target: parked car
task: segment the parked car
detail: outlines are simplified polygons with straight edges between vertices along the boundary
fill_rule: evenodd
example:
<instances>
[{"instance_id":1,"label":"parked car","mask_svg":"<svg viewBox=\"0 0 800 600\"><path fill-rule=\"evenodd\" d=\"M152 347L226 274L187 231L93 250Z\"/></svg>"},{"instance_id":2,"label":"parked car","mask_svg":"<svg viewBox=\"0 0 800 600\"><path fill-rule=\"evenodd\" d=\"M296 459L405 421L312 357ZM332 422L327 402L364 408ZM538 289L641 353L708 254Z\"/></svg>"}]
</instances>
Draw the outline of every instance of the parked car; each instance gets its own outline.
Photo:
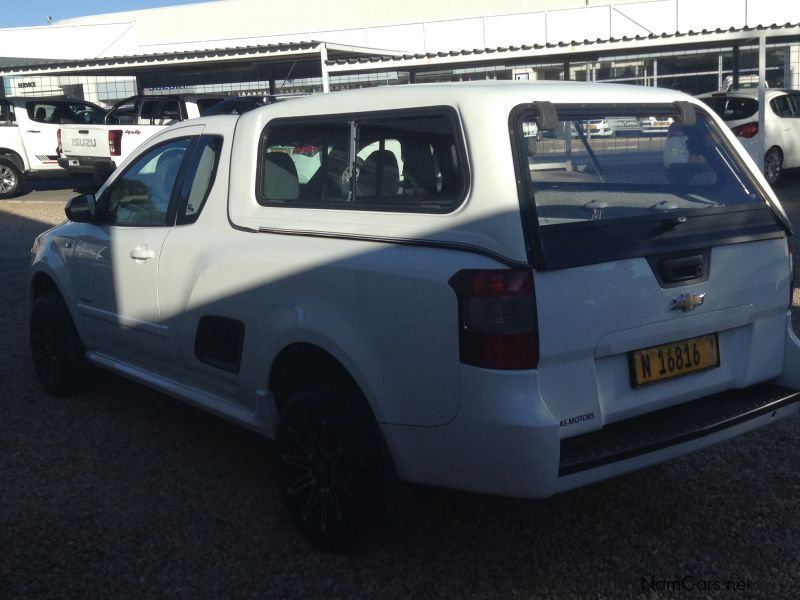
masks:
<instances>
[{"instance_id":1,"label":"parked car","mask_svg":"<svg viewBox=\"0 0 800 600\"><path fill-rule=\"evenodd\" d=\"M765 94L766 103L764 132L765 138L764 174L770 184L775 183L780 176L783 169L800 167L800 91L773 89L766 89ZM753 159L758 162L758 135L759 130L758 115L759 109L757 89L739 89L734 91L705 93L697 96L723 118Z\"/></svg>"},{"instance_id":2,"label":"parked car","mask_svg":"<svg viewBox=\"0 0 800 600\"><path fill-rule=\"evenodd\" d=\"M651 115L640 119L640 125L642 133L652 135L666 135L674 121L674 120L671 116L665 115L655 116Z\"/></svg>"},{"instance_id":3,"label":"parked car","mask_svg":"<svg viewBox=\"0 0 800 600\"><path fill-rule=\"evenodd\" d=\"M77 388L87 365L101 367L153 387L275 439L278 476L286 507L296 527L315 544L334 549L354 543L379 522L385 508L384 477L394 474L406 481L515 497L550 496L694 451L796 413L800 382L800 341L792 332L790 226L776 197L719 118L693 98L674 91L622 85L495 82L482 84L408 85L323 94L255 109L242 115L201 118L161 130L131 154L97 193L74 197L65 208L70 221L39 236L32 247L30 332L34 368L46 391L63 395ZM602 119L613 110L638 118L666 114L677 126L669 144L643 135L620 144L568 132L581 122Z\"/></svg>"},{"instance_id":4,"label":"parked car","mask_svg":"<svg viewBox=\"0 0 800 600\"><path fill-rule=\"evenodd\" d=\"M153 95L148 94L134 96L120 101L110 109L103 123L96 123L89 127L82 125L65 125L59 130L58 165L72 174L93 174L98 185L135 149L143 142L169 125L199 116L227 97L223 95Z\"/></svg>"},{"instance_id":5,"label":"parked car","mask_svg":"<svg viewBox=\"0 0 800 600\"><path fill-rule=\"evenodd\" d=\"M610 137L621 135L637 135L641 133L641 125L639 119L632 117L626 117L608 117L592 120L587 123L585 127L588 133L595 136Z\"/></svg>"},{"instance_id":6,"label":"parked car","mask_svg":"<svg viewBox=\"0 0 800 600\"><path fill-rule=\"evenodd\" d=\"M57 163L57 131L62 124L71 123L84 125L102 122L106 111L92 103L61 97L14 97L0 99L0 198L6 198L18 194L25 178L63 174Z\"/></svg>"}]
</instances>

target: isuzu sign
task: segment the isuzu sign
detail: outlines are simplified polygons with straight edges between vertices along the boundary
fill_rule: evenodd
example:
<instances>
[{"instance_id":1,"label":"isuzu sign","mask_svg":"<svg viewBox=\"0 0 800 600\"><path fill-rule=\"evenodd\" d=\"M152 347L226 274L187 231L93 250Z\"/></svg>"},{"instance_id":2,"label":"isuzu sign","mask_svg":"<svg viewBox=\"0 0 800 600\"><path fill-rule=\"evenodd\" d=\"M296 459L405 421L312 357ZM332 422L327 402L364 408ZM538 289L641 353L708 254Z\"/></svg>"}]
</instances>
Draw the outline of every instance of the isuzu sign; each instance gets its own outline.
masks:
<instances>
[{"instance_id":1,"label":"isuzu sign","mask_svg":"<svg viewBox=\"0 0 800 600\"><path fill-rule=\"evenodd\" d=\"M96 140L88 138L72 138L73 146L92 147L96 147Z\"/></svg>"}]
</instances>

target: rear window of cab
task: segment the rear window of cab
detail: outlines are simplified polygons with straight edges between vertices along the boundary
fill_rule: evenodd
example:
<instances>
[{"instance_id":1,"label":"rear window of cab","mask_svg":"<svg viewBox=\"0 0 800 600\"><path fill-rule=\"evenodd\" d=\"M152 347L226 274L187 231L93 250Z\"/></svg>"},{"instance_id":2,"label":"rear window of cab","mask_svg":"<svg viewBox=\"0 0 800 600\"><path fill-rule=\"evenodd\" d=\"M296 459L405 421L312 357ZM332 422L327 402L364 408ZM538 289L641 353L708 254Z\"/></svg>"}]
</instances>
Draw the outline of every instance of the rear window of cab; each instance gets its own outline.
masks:
<instances>
[{"instance_id":1,"label":"rear window of cab","mask_svg":"<svg viewBox=\"0 0 800 600\"><path fill-rule=\"evenodd\" d=\"M463 147L454 110L434 109L429 111L391 111L378 114L302 119L278 119L268 125L261 137L256 193L259 203L266 206L406 212L449 213L462 203L468 187Z\"/></svg>"},{"instance_id":2,"label":"rear window of cab","mask_svg":"<svg viewBox=\"0 0 800 600\"><path fill-rule=\"evenodd\" d=\"M98 107L82 102L62 100L54 101L31 101L26 104L26 108L29 118L33 121L48 124L98 124L103 123L105 115L104 111Z\"/></svg>"}]
</instances>

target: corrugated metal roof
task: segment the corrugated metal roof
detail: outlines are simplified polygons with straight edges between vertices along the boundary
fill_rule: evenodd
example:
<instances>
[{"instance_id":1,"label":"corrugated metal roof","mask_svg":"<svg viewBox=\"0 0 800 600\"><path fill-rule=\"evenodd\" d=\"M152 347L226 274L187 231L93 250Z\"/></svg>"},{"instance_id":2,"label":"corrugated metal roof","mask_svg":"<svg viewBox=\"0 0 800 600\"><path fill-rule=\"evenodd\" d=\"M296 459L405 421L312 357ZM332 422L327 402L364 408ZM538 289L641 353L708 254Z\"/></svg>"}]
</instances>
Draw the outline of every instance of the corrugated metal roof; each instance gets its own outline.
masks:
<instances>
[{"instance_id":1,"label":"corrugated metal roof","mask_svg":"<svg viewBox=\"0 0 800 600\"><path fill-rule=\"evenodd\" d=\"M665 46L674 45L698 45L709 44L724 45L726 41L766 32L778 35L800 35L800 23L787 23L748 27L642 35L578 41L515 45L421 53L404 53L352 47L353 52L327 60L328 67L373 68L418 63L476 62L487 60L522 58L540 53L553 56L562 52L566 55L593 52L615 51L651 45ZM226 61L250 57L267 58L287 54L317 51L323 41L312 40L287 43L225 47L209 49L69 60L56 60L25 64L25 59L18 59L17 64L0 67L0 74L37 74L76 71L88 72L118 68L126 70L138 67L150 68L165 64L177 64L195 62Z\"/></svg>"},{"instance_id":2,"label":"corrugated metal roof","mask_svg":"<svg viewBox=\"0 0 800 600\"><path fill-rule=\"evenodd\" d=\"M19 66L27 66L45 63L51 63L58 59L40 59L30 58L8 57L4 57L0 56L0 68Z\"/></svg>"},{"instance_id":3,"label":"corrugated metal roof","mask_svg":"<svg viewBox=\"0 0 800 600\"><path fill-rule=\"evenodd\" d=\"M167 62L176 62L198 60L212 60L216 58L227 58L241 56L264 55L315 50L322 42L313 40L300 42L242 46L187 51L93 58L77 60L59 60L43 62L33 65L24 63L24 58L18 64L2 67L3 73L12 74L16 71L32 72L71 69L102 68L118 65L144 65Z\"/></svg>"},{"instance_id":4,"label":"corrugated metal roof","mask_svg":"<svg viewBox=\"0 0 800 600\"><path fill-rule=\"evenodd\" d=\"M367 65L379 63L391 63L399 65L410 61L429 60L446 63L448 60L436 61L440 59L473 57L477 60L485 59L487 55L508 55L525 52L563 50L573 55L576 50L595 51L602 52L607 46L622 44L641 45L656 42L663 46L665 42L673 42L674 45L707 43L711 37L718 38L723 37L727 34L739 37L744 33L781 32L800 34L800 23L786 23L736 28L708 30L629 36L614 38L601 38L589 40L526 45L514 45L495 47L408 54L396 56L362 56L332 59L327 61L328 66L347 65ZM797 32L785 31L798 28ZM718 43L724 43L723 38Z\"/></svg>"}]
</instances>

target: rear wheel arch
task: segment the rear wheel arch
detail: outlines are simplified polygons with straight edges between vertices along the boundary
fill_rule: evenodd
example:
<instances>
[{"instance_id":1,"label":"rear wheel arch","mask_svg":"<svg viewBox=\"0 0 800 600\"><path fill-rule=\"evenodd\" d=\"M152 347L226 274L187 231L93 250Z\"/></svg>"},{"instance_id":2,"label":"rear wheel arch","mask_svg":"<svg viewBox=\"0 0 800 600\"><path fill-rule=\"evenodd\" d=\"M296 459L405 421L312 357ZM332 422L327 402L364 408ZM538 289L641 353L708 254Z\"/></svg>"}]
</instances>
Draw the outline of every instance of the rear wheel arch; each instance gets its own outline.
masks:
<instances>
[{"instance_id":1,"label":"rear wheel arch","mask_svg":"<svg viewBox=\"0 0 800 600\"><path fill-rule=\"evenodd\" d=\"M347 368L331 353L315 344L302 342L288 345L279 352L271 365L268 386L273 395L278 413L282 413L288 401L301 392L312 390L332 392L357 408L365 411L375 421L374 415L365 394Z\"/></svg>"},{"instance_id":2,"label":"rear wheel arch","mask_svg":"<svg viewBox=\"0 0 800 600\"><path fill-rule=\"evenodd\" d=\"M0 147L0 159L5 159L11 161L22 173L26 169L24 161L21 155L15 151L11 149L5 148Z\"/></svg>"}]
</instances>

